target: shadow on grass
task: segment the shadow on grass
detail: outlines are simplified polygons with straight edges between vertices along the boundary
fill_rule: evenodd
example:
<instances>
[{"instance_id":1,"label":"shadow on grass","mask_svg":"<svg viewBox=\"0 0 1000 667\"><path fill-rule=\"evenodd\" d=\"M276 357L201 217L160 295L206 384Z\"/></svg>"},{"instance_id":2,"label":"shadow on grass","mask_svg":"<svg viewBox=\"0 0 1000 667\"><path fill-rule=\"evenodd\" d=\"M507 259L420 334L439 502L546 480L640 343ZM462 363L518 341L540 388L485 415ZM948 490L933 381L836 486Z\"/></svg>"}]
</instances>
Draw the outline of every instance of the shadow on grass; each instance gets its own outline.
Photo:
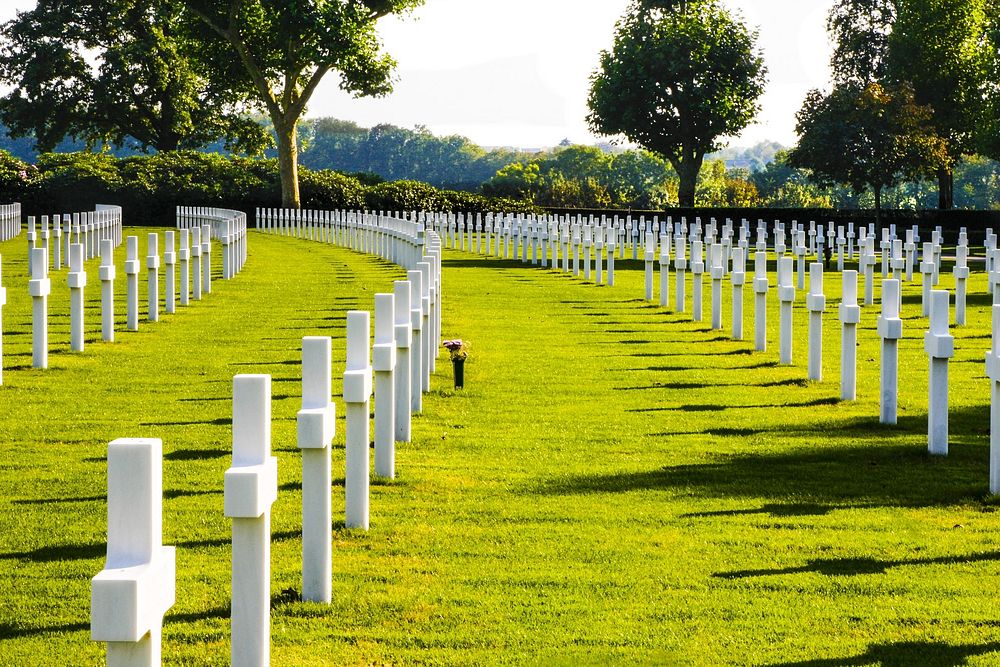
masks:
<instances>
[{"instance_id":1,"label":"shadow on grass","mask_svg":"<svg viewBox=\"0 0 1000 667\"><path fill-rule=\"evenodd\" d=\"M806 565L798 567L736 571L715 573L713 577L727 579L738 579L767 576L814 572L828 576L850 576L870 574L884 574L889 568L905 566L924 565L949 565L1000 561L1000 550L959 556L951 556L890 560L863 557L859 558L843 558L815 559L808 561Z\"/></svg>"},{"instance_id":2,"label":"shadow on grass","mask_svg":"<svg viewBox=\"0 0 1000 667\"><path fill-rule=\"evenodd\" d=\"M805 378L787 378L789 379L756 383L750 382L733 383L711 382L657 382L651 385L628 387L614 387L613 391L632 391L662 389L675 390L702 389L722 387L777 387L794 386L807 387L811 382Z\"/></svg>"},{"instance_id":3,"label":"shadow on grass","mask_svg":"<svg viewBox=\"0 0 1000 667\"><path fill-rule=\"evenodd\" d=\"M176 613L168 613L164 618L164 624L185 623L195 623L207 620L220 619L225 619L230 617L231 613L230 607L218 607L198 612Z\"/></svg>"},{"instance_id":4,"label":"shadow on grass","mask_svg":"<svg viewBox=\"0 0 1000 667\"><path fill-rule=\"evenodd\" d=\"M78 497L53 498L35 499L27 499L13 500L11 504L26 505L46 505L56 503L100 502L106 501L106 496L100 496Z\"/></svg>"},{"instance_id":5,"label":"shadow on grass","mask_svg":"<svg viewBox=\"0 0 1000 667\"><path fill-rule=\"evenodd\" d=\"M774 368L778 366L778 362L761 362L761 363L739 366L709 366L705 365L697 366L653 366L645 368L638 368L626 369L630 372L683 372L692 371L703 372L707 370L733 371L752 370L758 370L768 368Z\"/></svg>"},{"instance_id":6,"label":"shadow on grass","mask_svg":"<svg viewBox=\"0 0 1000 667\"><path fill-rule=\"evenodd\" d=\"M211 450L189 449L183 449L170 452L164 455L163 458L170 461L184 461L213 460L228 457L232 455L232 450L215 449Z\"/></svg>"},{"instance_id":7,"label":"shadow on grass","mask_svg":"<svg viewBox=\"0 0 1000 667\"><path fill-rule=\"evenodd\" d=\"M222 488L216 489L206 489L190 490L174 489L164 490L163 497L168 500L186 497L195 497L209 495L218 495L224 493Z\"/></svg>"},{"instance_id":8,"label":"shadow on grass","mask_svg":"<svg viewBox=\"0 0 1000 667\"><path fill-rule=\"evenodd\" d=\"M442 264L443 268L470 268L513 269L536 270L541 267L534 267L530 264L523 263L519 260L507 259L508 260L483 257L481 258L446 258L442 260Z\"/></svg>"},{"instance_id":9,"label":"shadow on grass","mask_svg":"<svg viewBox=\"0 0 1000 667\"><path fill-rule=\"evenodd\" d=\"M564 477L547 480L529 491L544 495L611 494L649 491L691 491L694 495L709 498L756 498L776 502L807 500L815 504L921 507L981 501L984 493L988 450L984 447L955 447L947 458L929 456L924 447L918 445L884 444L868 435L845 436L854 446L830 446L811 443L806 447L779 453L745 453L718 457L716 462L665 467L657 469ZM768 432L763 429L712 429L704 434L743 437ZM830 429L793 433L775 433L776 437L820 440L829 434Z\"/></svg>"},{"instance_id":10,"label":"shadow on grass","mask_svg":"<svg viewBox=\"0 0 1000 667\"><path fill-rule=\"evenodd\" d=\"M81 622L54 626L32 627L21 627L6 623L0 623L0 640L15 639L44 635L88 631L90 630L90 624Z\"/></svg>"},{"instance_id":11,"label":"shadow on grass","mask_svg":"<svg viewBox=\"0 0 1000 667\"><path fill-rule=\"evenodd\" d=\"M834 397L825 397L803 402L792 402L781 404L750 404L742 405L696 404L643 408L633 408L625 411L635 413L666 412L676 411L685 412L720 412L728 410L736 410L770 408L818 407L839 404L841 399Z\"/></svg>"},{"instance_id":12,"label":"shadow on grass","mask_svg":"<svg viewBox=\"0 0 1000 667\"><path fill-rule=\"evenodd\" d=\"M188 426L203 425L226 426L231 425L232 421L232 417L223 417L209 420L191 421L157 422L143 422L139 426Z\"/></svg>"},{"instance_id":13,"label":"shadow on grass","mask_svg":"<svg viewBox=\"0 0 1000 667\"><path fill-rule=\"evenodd\" d=\"M969 657L1000 651L1000 643L952 645L936 642L900 642L896 643L871 645L864 654L842 658L822 658L802 661L775 663L769 667L861 667L869 665L881 665L885 667L900 667L914 665L925 667L957 667L966 664Z\"/></svg>"},{"instance_id":14,"label":"shadow on grass","mask_svg":"<svg viewBox=\"0 0 1000 667\"><path fill-rule=\"evenodd\" d=\"M679 518L704 518L728 516L763 515L768 515L775 518L802 516L822 516L842 507L830 505L824 505L812 503L790 503L788 504L766 504L759 508L732 510L725 510L689 513L679 515ZM865 507L862 505L850 505L851 508Z\"/></svg>"},{"instance_id":15,"label":"shadow on grass","mask_svg":"<svg viewBox=\"0 0 1000 667\"><path fill-rule=\"evenodd\" d=\"M638 352L621 355L607 355L610 356L620 356L636 358L664 358L675 357L722 356L749 356L755 354L754 350L750 348L740 349L719 352L708 348L704 351L693 352L689 350L680 352L664 353L655 352L657 353Z\"/></svg>"},{"instance_id":16,"label":"shadow on grass","mask_svg":"<svg viewBox=\"0 0 1000 667\"><path fill-rule=\"evenodd\" d=\"M4 553L0 553L0 560L28 560L32 562L41 563L94 559L106 556L106 544L78 544L46 546L29 551Z\"/></svg>"},{"instance_id":17,"label":"shadow on grass","mask_svg":"<svg viewBox=\"0 0 1000 667\"><path fill-rule=\"evenodd\" d=\"M240 367L249 367L272 366L278 365L297 366L301 366L301 360L297 359L288 359L290 360L274 361L246 362L232 362L228 364L229 366Z\"/></svg>"},{"instance_id":18,"label":"shadow on grass","mask_svg":"<svg viewBox=\"0 0 1000 667\"><path fill-rule=\"evenodd\" d=\"M226 537L213 539L199 540L191 540L171 543L178 548L219 548L232 545L232 541L231 537L227 535ZM285 531L272 533L271 538L271 543L297 539L301 537L301 531Z\"/></svg>"}]
</instances>

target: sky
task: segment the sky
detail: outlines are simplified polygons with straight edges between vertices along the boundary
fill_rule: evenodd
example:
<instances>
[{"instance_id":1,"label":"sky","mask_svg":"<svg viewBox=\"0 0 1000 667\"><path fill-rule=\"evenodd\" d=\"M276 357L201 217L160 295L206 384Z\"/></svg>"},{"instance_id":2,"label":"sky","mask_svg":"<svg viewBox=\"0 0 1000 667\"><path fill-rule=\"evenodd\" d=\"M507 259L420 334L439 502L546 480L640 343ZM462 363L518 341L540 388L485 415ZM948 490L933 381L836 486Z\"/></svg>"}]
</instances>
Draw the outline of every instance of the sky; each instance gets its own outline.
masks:
<instances>
[{"instance_id":1,"label":"sky","mask_svg":"<svg viewBox=\"0 0 1000 667\"><path fill-rule=\"evenodd\" d=\"M330 116L353 121L366 127L385 122L408 128L423 124L436 134L461 134L482 145L533 148L553 146L563 140L589 144L603 139L590 134L586 122L589 77L597 67L600 51L612 46L614 25L629 3L625 0L427 0L425 5L404 18L384 18L378 27L386 49L398 62L394 93L379 99L356 99L340 91L336 74L327 75L307 110L310 117ZM809 90L828 86L830 45L825 29L825 17L834 0L722 0L727 7L741 14L750 28L758 30L769 80L757 121L729 143L734 146L749 146L767 139L787 145L795 144L794 115ZM13 17L16 10L34 7L34 0L0 0L0 22Z\"/></svg>"}]
</instances>

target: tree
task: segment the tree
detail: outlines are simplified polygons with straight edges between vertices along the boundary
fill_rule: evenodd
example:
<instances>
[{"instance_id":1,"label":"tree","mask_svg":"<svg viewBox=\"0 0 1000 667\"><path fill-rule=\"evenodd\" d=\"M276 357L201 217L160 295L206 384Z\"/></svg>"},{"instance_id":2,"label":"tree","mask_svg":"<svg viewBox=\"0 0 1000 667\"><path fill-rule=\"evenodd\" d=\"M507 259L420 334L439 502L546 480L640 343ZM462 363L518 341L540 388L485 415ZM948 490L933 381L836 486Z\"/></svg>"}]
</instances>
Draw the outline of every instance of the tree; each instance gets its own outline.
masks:
<instances>
[{"instance_id":1,"label":"tree","mask_svg":"<svg viewBox=\"0 0 1000 667\"><path fill-rule=\"evenodd\" d=\"M123 146L133 141L142 149L170 150L199 147L223 136L229 146L256 153L266 145L267 137L258 124L244 114L242 106L206 74L205 67L191 52L189 38L179 24L180 2L168 0L83 0L75 2L40 0L35 8L4 24L0 44L0 78L15 88L0 101L0 115L13 136L33 136L38 150L51 151L66 136L92 144Z\"/></svg>"},{"instance_id":2,"label":"tree","mask_svg":"<svg viewBox=\"0 0 1000 667\"><path fill-rule=\"evenodd\" d=\"M986 19L986 41L987 69L985 98L986 102L986 112L984 121L981 125L977 141L978 149L982 154L995 158L1000 158L1000 0L989 0L987 4Z\"/></svg>"},{"instance_id":3,"label":"tree","mask_svg":"<svg viewBox=\"0 0 1000 667\"><path fill-rule=\"evenodd\" d=\"M837 87L827 96L815 90L810 92L797 116L796 130L800 137L798 145L789 152L788 166L811 169L816 180L849 184L857 194L870 187L874 195L877 218L881 209L881 191L905 179L915 179L949 162L945 143L935 132L932 124L933 110L915 103L913 90L904 85L890 91L875 83L864 85L847 83Z\"/></svg>"},{"instance_id":4,"label":"tree","mask_svg":"<svg viewBox=\"0 0 1000 667\"><path fill-rule=\"evenodd\" d=\"M988 49L988 24L985 0L898 0L898 14L888 41L887 72L890 81L912 85L917 105L928 105L932 110L931 124L946 143L950 161L939 165L937 175L939 186L939 208L946 209L953 207L953 165L962 155L974 152L980 128L984 121L984 99L987 77Z\"/></svg>"},{"instance_id":5,"label":"tree","mask_svg":"<svg viewBox=\"0 0 1000 667\"><path fill-rule=\"evenodd\" d=\"M203 27L201 36L203 51L213 60L216 75L229 83L235 93L257 105L271 118L276 136L284 207L300 206L297 169L298 159L297 134L299 121L321 80L331 71L340 73L340 88L358 96L380 96L391 92L394 60L382 52L375 26L382 17L407 11L422 4L423 0L287 0L283 2L268 0L187 0L185 5Z\"/></svg>"},{"instance_id":6,"label":"tree","mask_svg":"<svg viewBox=\"0 0 1000 667\"><path fill-rule=\"evenodd\" d=\"M679 175L679 204L693 207L697 180L705 154L720 148L719 137L737 134L750 123L760 108L757 101L764 89L765 67L755 45L757 36L712 0L689 0L678 8L663 6L670 3L637 0L617 25L613 49L601 53L599 70L591 76L588 123L593 131L607 135L620 135L664 157Z\"/></svg>"},{"instance_id":7,"label":"tree","mask_svg":"<svg viewBox=\"0 0 1000 667\"><path fill-rule=\"evenodd\" d=\"M885 76L889 37L896 17L898 0L836 0L828 15L827 28L835 45L831 60L831 68L835 83L853 83L862 85L882 80Z\"/></svg>"},{"instance_id":8,"label":"tree","mask_svg":"<svg viewBox=\"0 0 1000 667\"><path fill-rule=\"evenodd\" d=\"M657 189L674 177L672 169L660 156L644 150L635 150L620 153L614 156L606 180L615 206L648 209L654 206L653 196Z\"/></svg>"}]
</instances>

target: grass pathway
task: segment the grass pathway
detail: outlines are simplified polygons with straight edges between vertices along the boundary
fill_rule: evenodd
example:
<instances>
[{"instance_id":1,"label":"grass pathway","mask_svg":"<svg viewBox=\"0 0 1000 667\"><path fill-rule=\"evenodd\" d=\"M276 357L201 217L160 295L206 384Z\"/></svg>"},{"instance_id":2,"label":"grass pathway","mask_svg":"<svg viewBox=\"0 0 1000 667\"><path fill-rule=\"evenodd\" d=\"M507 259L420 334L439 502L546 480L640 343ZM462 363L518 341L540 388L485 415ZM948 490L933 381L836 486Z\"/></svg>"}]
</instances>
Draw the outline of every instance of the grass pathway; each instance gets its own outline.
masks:
<instances>
[{"instance_id":1,"label":"grass pathway","mask_svg":"<svg viewBox=\"0 0 1000 667\"><path fill-rule=\"evenodd\" d=\"M273 518L273 661L278 664L432 663L882 664L992 664L1000 657L995 591L1000 589L1000 516L985 495L989 385L983 377L982 352L990 344L985 296L970 309L970 326L958 332L952 371L952 456L936 461L925 456L926 359L916 286L906 292L899 428L877 426L878 351L873 310L865 309L859 335L859 398L853 405L837 402L839 339L835 308L839 279L829 276L824 383L805 382L805 311L796 309L796 367L776 367L776 298L770 295L771 352L751 355L752 346L643 302L640 264L618 262L616 288L589 286L559 273L446 251L444 335L473 342L463 393L449 390L450 371L443 359L410 444L398 453L399 480L373 485L371 533L335 529L333 606L299 603L300 460L294 441L301 336L333 335L335 394L343 358L344 311L372 307L374 292L388 291L401 270L379 261L317 244L252 234L247 268L235 281L219 281L207 300L111 345L91 344L100 326L93 300L86 354L54 353L49 373L7 370L0 403L0 664L95 663L103 651L88 639L89 578L104 565L106 442L121 435L164 438L165 543L178 545L177 601L164 626L164 657L167 664L228 664L229 525L222 515L222 474L229 464L231 378L238 372L274 374L274 437L281 487ZM30 320L18 240L0 245L11 303L4 313L6 367L30 364ZM68 322L54 317L53 343L68 348ZM341 403L333 470L343 471ZM342 478L334 484L334 517L342 516ZM66 292L61 273L53 292Z\"/></svg>"}]
</instances>

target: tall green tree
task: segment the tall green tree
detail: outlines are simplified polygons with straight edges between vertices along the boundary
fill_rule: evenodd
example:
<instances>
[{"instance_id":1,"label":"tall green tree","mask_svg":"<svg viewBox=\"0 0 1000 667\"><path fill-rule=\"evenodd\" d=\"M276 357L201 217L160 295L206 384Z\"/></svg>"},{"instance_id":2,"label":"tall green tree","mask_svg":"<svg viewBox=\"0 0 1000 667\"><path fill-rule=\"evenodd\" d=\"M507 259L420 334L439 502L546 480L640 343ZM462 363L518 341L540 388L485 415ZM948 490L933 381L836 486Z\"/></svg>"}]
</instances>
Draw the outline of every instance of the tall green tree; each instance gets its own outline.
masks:
<instances>
[{"instance_id":1,"label":"tall green tree","mask_svg":"<svg viewBox=\"0 0 1000 667\"><path fill-rule=\"evenodd\" d=\"M738 134L750 123L759 110L758 100L765 86L765 67L756 46L757 35L713 0L689 0L682 4L636 0L616 26L614 46L601 54L600 67L591 78L588 121L592 130L605 135L620 135L664 157L678 173L680 205L693 207L698 176L705 154L721 148L720 137Z\"/></svg>"},{"instance_id":2,"label":"tall green tree","mask_svg":"<svg viewBox=\"0 0 1000 667\"><path fill-rule=\"evenodd\" d=\"M933 113L931 121L938 135L945 139L951 160L937 170L939 208L952 208L954 201L953 166L962 156L994 145L993 120L1000 109L1000 103L991 109L987 102L999 72L995 67L991 75L990 63L996 63L997 41L990 39L998 10L997 0L837 0L829 14L828 27L836 47L831 62L835 84L880 82L889 88L902 84L912 86L916 103L930 107Z\"/></svg>"},{"instance_id":3,"label":"tall green tree","mask_svg":"<svg viewBox=\"0 0 1000 667\"><path fill-rule=\"evenodd\" d=\"M854 82L840 85L826 96L815 90L809 93L802 108L798 113L796 130L800 137L798 145L788 154L788 166L812 170L814 178L822 183L842 183L851 186L857 194L869 188L874 193L876 216L880 215L883 190L904 180L914 180L949 162L945 141L937 135L932 124L933 109L916 104L912 89L904 85L890 91L875 82L864 86Z\"/></svg>"},{"instance_id":4,"label":"tall green tree","mask_svg":"<svg viewBox=\"0 0 1000 667\"><path fill-rule=\"evenodd\" d=\"M984 122L981 124L977 144L981 153L996 159L1000 159L1000 0L988 0L986 7L986 69L987 73L985 97L986 111Z\"/></svg>"},{"instance_id":5,"label":"tall green tree","mask_svg":"<svg viewBox=\"0 0 1000 667\"><path fill-rule=\"evenodd\" d=\"M887 71L889 81L912 84L917 104L929 106L933 113L931 121L938 135L945 139L951 160L938 168L939 208L948 209L953 207L953 165L962 155L975 153L979 129L985 120L984 100L989 59L987 34L988 26L985 0L898 0L898 13L888 42Z\"/></svg>"},{"instance_id":6,"label":"tall green tree","mask_svg":"<svg viewBox=\"0 0 1000 667\"><path fill-rule=\"evenodd\" d=\"M889 39L896 17L898 0L836 0L830 10L827 22L827 29L833 40L834 50L830 60L834 83L845 83L866 84L884 79L886 72Z\"/></svg>"},{"instance_id":7,"label":"tall green tree","mask_svg":"<svg viewBox=\"0 0 1000 667\"><path fill-rule=\"evenodd\" d=\"M380 96L391 92L395 60L383 53L376 29L377 22L385 16L404 12L422 4L422 0L206 0L187 0L184 5L204 28L201 35L204 53L214 61L216 75L229 83L235 93L259 107L270 117L276 135L284 207L299 207L297 126L319 84L329 72L340 74L340 88L358 96Z\"/></svg>"},{"instance_id":8,"label":"tall green tree","mask_svg":"<svg viewBox=\"0 0 1000 667\"><path fill-rule=\"evenodd\" d=\"M168 0L39 0L34 9L20 13L0 29L0 79L14 88L0 102L0 116L14 136L33 136L40 151L51 151L65 136L94 145L122 145L133 142L143 149L169 150L198 147L224 137L228 146L254 152L262 149L268 139L258 124L244 114L244 106L213 80L191 51L191 41L180 22L181 2Z\"/></svg>"}]
</instances>

